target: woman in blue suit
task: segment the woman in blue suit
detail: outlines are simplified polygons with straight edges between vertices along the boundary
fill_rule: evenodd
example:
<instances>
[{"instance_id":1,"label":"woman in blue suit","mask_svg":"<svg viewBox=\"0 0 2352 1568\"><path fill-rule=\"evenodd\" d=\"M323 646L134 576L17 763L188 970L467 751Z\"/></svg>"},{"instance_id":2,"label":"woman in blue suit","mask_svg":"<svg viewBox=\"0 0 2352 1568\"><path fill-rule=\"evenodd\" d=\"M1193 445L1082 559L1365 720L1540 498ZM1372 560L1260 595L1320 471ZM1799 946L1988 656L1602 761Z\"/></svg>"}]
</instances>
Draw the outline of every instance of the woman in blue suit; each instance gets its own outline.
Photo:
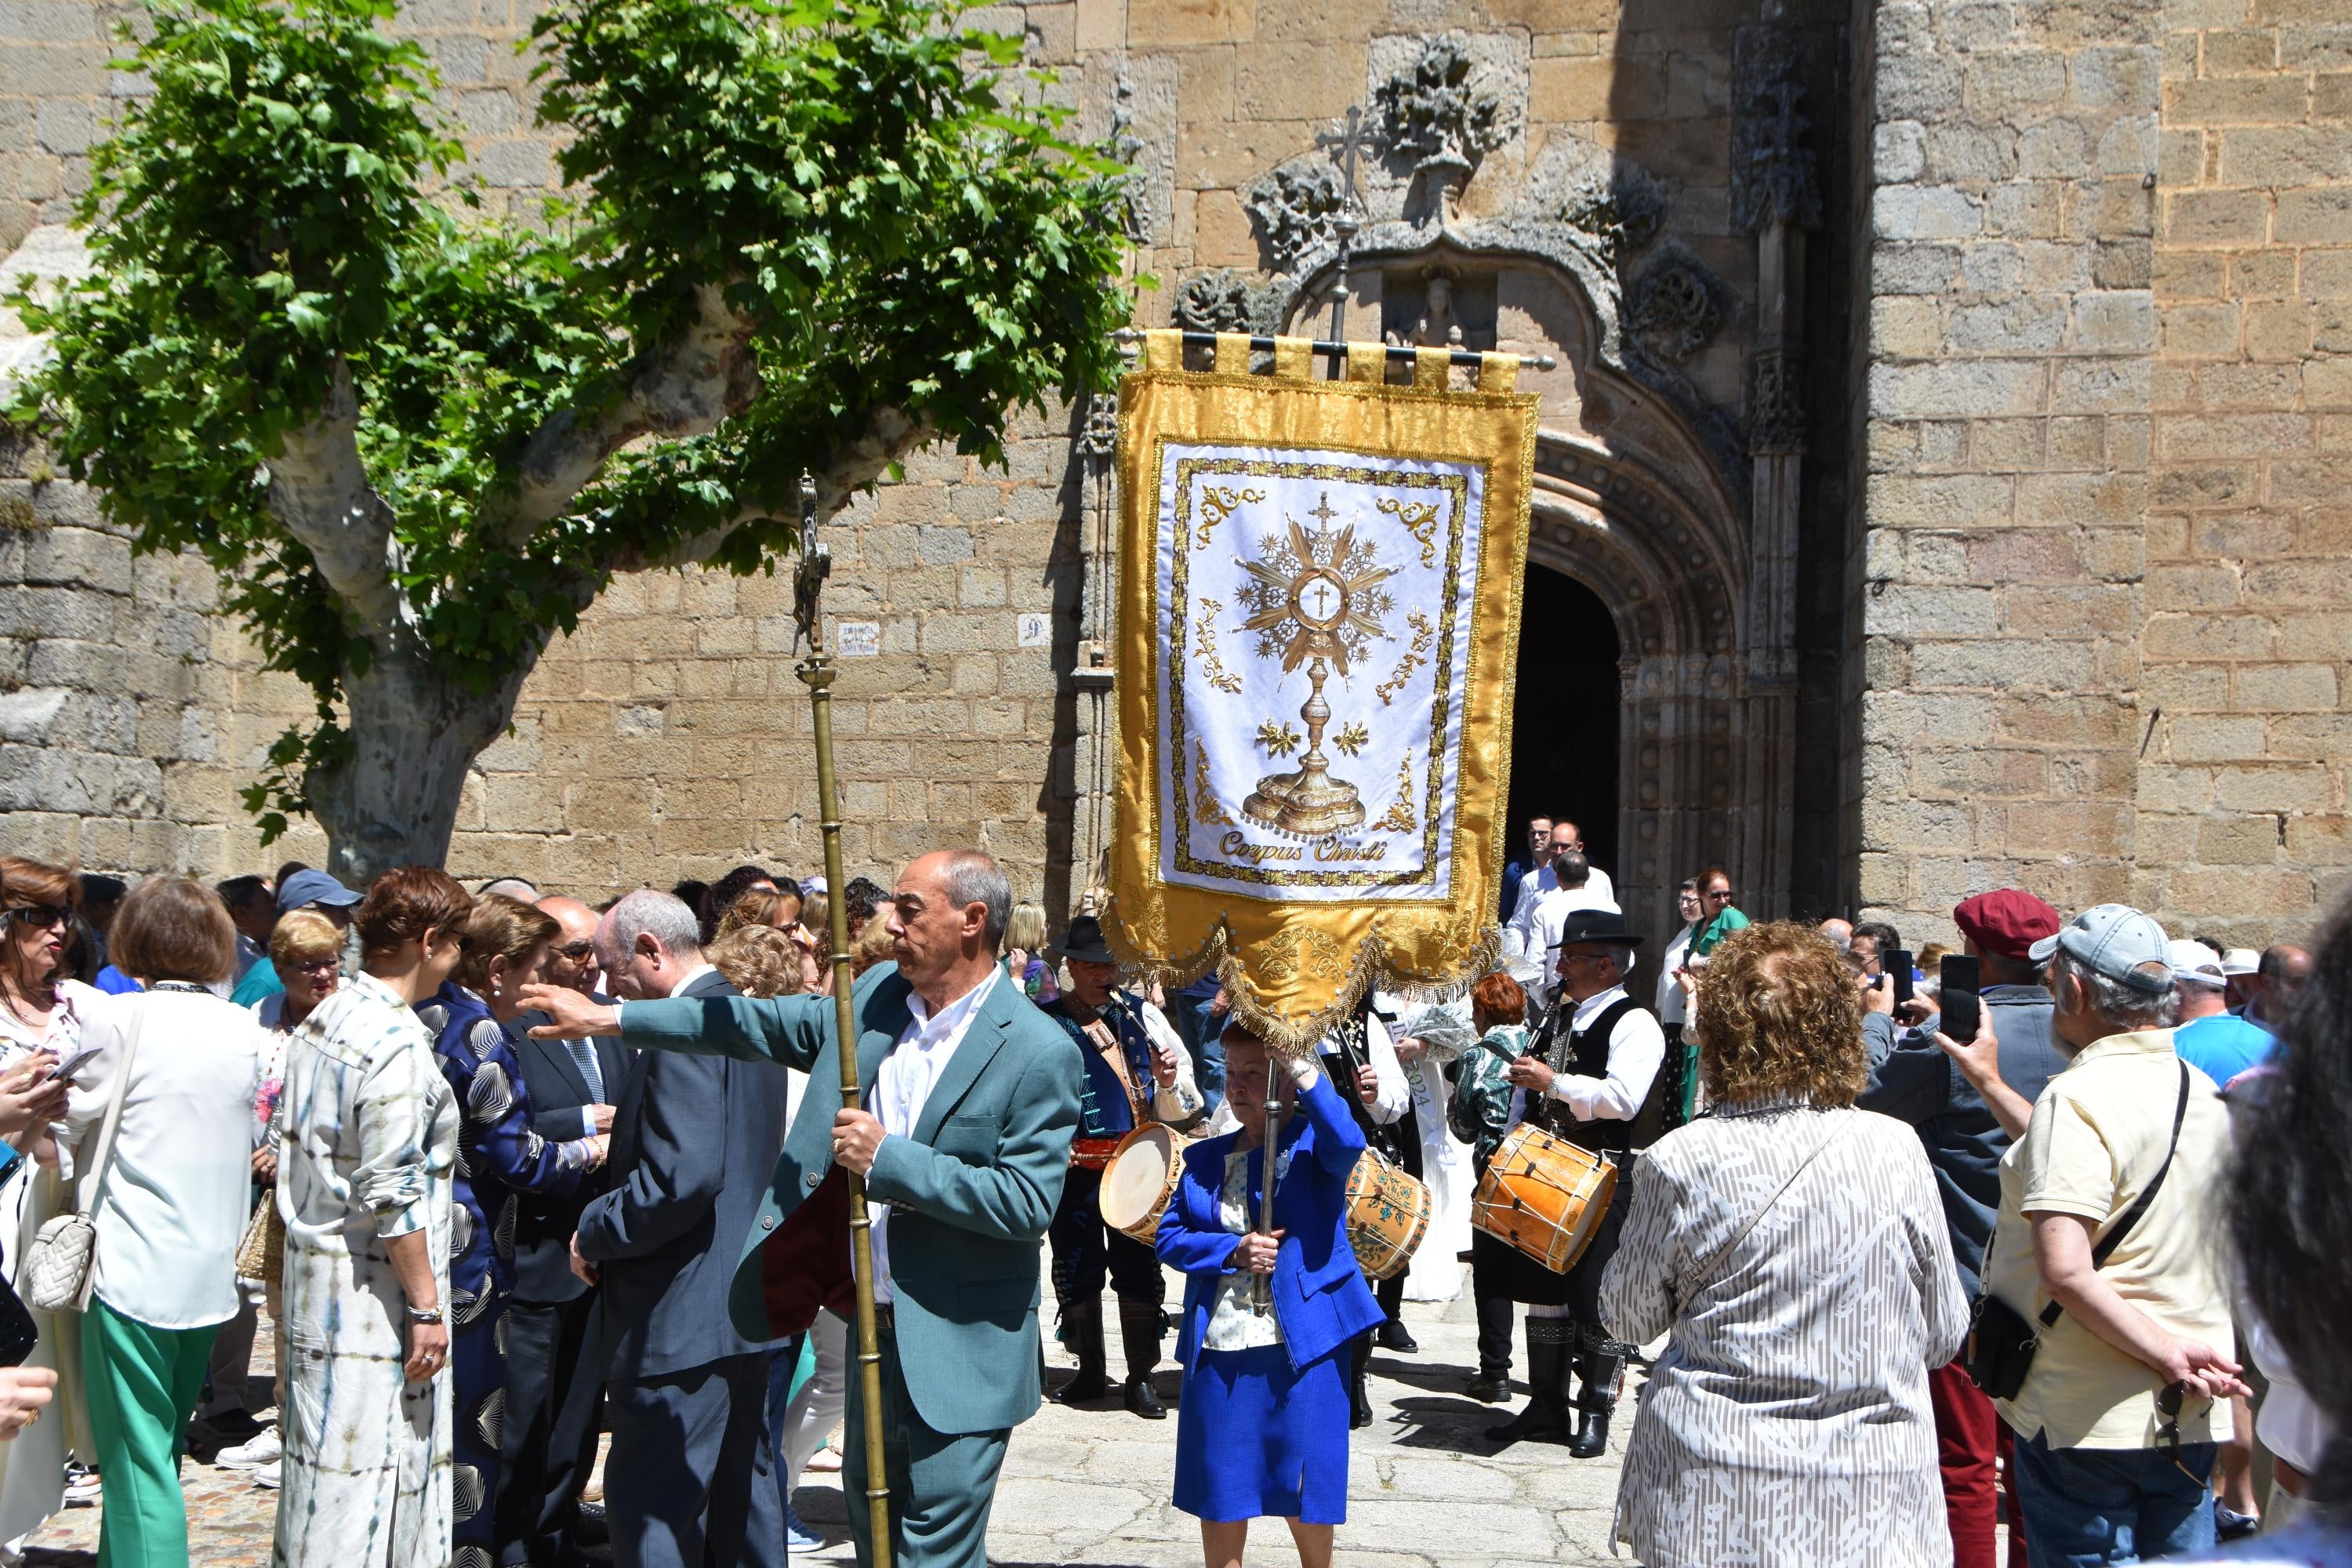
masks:
<instances>
[{"instance_id":1,"label":"woman in blue suit","mask_svg":"<svg viewBox=\"0 0 2352 1568\"><path fill-rule=\"evenodd\" d=\"M1241 1124L1236 1131L1193 1143L1184 1154L1182 1175L1158 1229L1158 1256L1187 1276L1177 1357L1183 1369L1174 1503L1201 1520L1206 1568L1239 1568L1251 1519L1266 1515L1286 1520L1304 1568L1328 1568L1334 1528L1345 1516L1349 1417L1348 1345L1385 1318L1360 1271L1346 1232L1345 1186L1366 1144L1346 1104L1312 1061L1283 1057L1284 1098L1305 1112L1282 1118L1271 1235L1251 1235L1264 1187L1266 1086L1276 1068L1265 1043L1237 1023L1224 1032L1228 1098ZM1267 1302L1255 1302L1261 1278Z\"/></svg>"}]
</instances>

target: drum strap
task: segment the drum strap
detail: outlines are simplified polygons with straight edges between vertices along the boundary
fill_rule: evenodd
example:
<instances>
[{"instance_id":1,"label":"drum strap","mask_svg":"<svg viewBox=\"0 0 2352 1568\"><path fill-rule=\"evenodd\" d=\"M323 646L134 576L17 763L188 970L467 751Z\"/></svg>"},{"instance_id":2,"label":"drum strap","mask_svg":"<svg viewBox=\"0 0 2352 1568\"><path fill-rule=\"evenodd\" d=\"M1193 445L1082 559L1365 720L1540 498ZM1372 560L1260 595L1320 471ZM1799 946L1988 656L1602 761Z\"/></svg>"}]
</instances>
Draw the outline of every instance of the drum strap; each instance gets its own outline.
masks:
<instances>
[{"instance_id":1,"label":"drum strap","mask_svg":"<svg viewBox=\"0 0 2352 1568\"><path fill-rule=\"evenodd\" d=\"M1148 1100L1139 1094L1126 1058L1124 1045L1114 1025L1098 1014L1094 1020L1082 1026L1119 1080L1129 1100L1133 1125L1139 1127L1153 1120Z\"/></svg>"}]
</instances>

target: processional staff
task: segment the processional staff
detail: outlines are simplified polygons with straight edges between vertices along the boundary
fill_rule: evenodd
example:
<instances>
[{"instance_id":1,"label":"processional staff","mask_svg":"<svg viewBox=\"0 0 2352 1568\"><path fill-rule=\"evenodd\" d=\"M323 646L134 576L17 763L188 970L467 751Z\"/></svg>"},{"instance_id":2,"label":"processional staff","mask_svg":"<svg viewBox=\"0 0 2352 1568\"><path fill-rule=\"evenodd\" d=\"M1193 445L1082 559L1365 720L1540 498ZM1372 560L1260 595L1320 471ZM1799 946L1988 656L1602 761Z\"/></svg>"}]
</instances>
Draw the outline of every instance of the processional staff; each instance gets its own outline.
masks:
<instances>
[{"instance_id":1,"label":"processional staff","mask_svg":"<svg viewBox=\"0 0 2352 1568\"><path fill-rule=\"evenodd\" d=\"M856 1106L860 1092L846 898L830 706L835 668L822 642L821 592L831 568L829 548L817 535L816 485L804 474L800 481L801 559L793 578L796 643L805 639L809 651L795 671L809 689L819 793L820 824L828 899L841 1105ZM870 1219L864 1177L845 1167L861 1388L864 1404L873 1568L890 1568L891 1555L879 1351Z\"/></svg>"}]
</instances>

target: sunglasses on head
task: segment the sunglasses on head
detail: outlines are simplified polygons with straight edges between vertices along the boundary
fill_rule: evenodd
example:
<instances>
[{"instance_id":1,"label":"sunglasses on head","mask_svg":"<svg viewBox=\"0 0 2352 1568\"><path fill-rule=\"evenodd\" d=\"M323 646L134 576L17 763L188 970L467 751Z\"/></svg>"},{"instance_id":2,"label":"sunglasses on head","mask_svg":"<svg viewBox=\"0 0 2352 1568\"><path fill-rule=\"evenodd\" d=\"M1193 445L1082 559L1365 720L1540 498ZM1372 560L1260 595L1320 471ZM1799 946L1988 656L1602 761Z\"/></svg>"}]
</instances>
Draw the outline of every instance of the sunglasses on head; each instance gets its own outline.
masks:
<instances>
[{"instance_id":1,"label":"sunglasses on head","mask_svg":"<svg viewBox=\"0 0 2352 1568\"><path fill-rule=\"evenodd\" d=\"M10 923L29 925L39 928L71 925L72 910L64 905L26 905L11 908L5 911L5 917Z\"/></svg>"}]
</instances>

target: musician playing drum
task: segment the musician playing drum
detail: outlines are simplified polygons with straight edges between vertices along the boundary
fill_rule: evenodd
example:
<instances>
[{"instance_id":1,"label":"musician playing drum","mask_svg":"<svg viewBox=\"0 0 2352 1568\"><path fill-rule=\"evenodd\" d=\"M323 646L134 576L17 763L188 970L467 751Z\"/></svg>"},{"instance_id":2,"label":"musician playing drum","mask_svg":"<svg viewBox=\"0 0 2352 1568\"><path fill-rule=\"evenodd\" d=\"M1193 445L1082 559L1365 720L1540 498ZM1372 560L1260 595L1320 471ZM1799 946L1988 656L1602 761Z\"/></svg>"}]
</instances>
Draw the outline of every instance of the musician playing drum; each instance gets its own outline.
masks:
<instances>
[{"instance_id":1,"label":"musician playing drum","mask_svg":"<svg viewBox=\"0 0 2352 1568\"><path fill-rule=\"evenodd\" d=\"M1345 1187L1367 1145L1339 1091L1308 1059L1273 1058L1260 1038L1236 1022L1223 1033L1228 1095L1237 1131L1193 1142L1184 1152L1181 1179L1160 1222L1158 1256L1187 1277L1177 1356L1184 1370L1173 1502L1200 1520L1206 1568L1239 1568L1251 1519L1276 1516L1287 1521L1304 1568L1329 1568L1335 1525L1344 1521L1349 1467L1348 1347L1383 1320L1348 1238ZM1257 1235L1266 1187L1266 1089L1270 1075L1281 1080L1281 1098L1297 1108L1283 1114L1273 1164L1272 1234Z\"/></svg>"},{"instance_id":2,"label":"musician playing drum","mask_svg":"<svg viewBox=\"0 0 2352 1568\"><path fill-rule=\"evenodd\" d=\"M1102 1295L1107 1277L1118 1298L1127 1367L1122 1394L1127 1410L1149 1419L1165 1419L1166 1411L1149 1381L1160 1357L1163 1277L1150 1246L1105 1226L1098 1195L1104 1166L1123 1135L1149 1121L1186 1129L1200 1121L1204 1106L1179 1035L1152 1005L1118 987L1118 964L1094 916L1078 916L1071 923L1061 952L1072 979L1070 988L1042 1008L1077 1041L1086 1072L1070 1170L1048 1233L1064 1339L1079 1358L1079 1372L1053 1395L1065 1405L1099 1397L1108 1392Z\"/></svg>"},{"instance_id":3,"label":"musician playing drum","mask_svg":"<svg viewBox=\"0 0 2352 1568\"><path fill-rule=\"evenodd\" d=\"M1633 1162L1663 1130L1664 1032L1656 1017L1629 996L1625 988L1642 939L1628 929L1621 911L1575 910L1563 923L1558 963L1562 998L1532 1050L1509 1065L1504 1076L1512 1091L1507 1126L1530 1121L1619 1165L1612 1200L1585 1252L1563 1275L1481 1234L1478 1268L1494 1262L1498 1291L1529 1307L1526 1331L1531 1402L1517 1416L1487 1431L1494 1440L1565 1442L1573 1457L1592 1458L1606 1452L1609 1425L1626 1361L1635 1347L1612 1340L1602 1326L1598 1304L1601 1278L1616 1248L1631 1194ZM1570 1381L1582 1384L1573 1402L1576 1422L1570 1432Z\"/></svg>"}]
</instances>

